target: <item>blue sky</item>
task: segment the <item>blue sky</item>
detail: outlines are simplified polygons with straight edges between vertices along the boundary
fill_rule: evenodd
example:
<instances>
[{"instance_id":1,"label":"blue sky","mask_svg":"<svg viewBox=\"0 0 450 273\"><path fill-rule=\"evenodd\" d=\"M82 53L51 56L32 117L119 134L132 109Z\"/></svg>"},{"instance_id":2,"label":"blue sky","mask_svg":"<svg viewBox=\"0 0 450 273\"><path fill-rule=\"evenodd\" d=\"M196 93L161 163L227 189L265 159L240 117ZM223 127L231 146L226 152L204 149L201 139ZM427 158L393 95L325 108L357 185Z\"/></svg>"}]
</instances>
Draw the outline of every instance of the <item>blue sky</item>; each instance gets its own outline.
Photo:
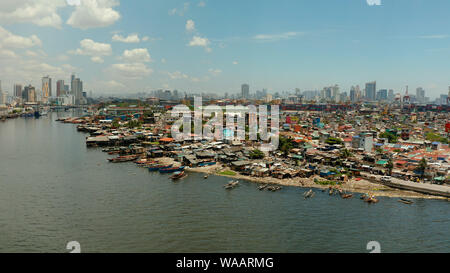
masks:
<instances>
[{"instance_id":1,"label":"blue sky","mask_svg":"<svg viewBox=\"0 0 450 273\"><path fill-rule=\"evenodd\" d=\"M299 88L303 90L320 89L327 85L340 84L341 91L348 91L351 85L363 86L365 82L376 80L379 88L390 88L403 93L407 84L412 92L419 86L426 88L428 96L434 97L448 92L450 64L450 0L368 0L376 4L370 6L367 0L239 0L199 0L193 1L159 0L81 0L79 5L67 5L67 0L3 0L0 4L0 77L3 89L9 91L14 83L32 83L40 88L40 78L48 74L54 79L68 80L71 72L75 72L83 79L86 91L119 94L165 88L196 92L236 93L242 83L249 83L252 92L266 87L274 92Z\"/></svg>"}]
</instances>

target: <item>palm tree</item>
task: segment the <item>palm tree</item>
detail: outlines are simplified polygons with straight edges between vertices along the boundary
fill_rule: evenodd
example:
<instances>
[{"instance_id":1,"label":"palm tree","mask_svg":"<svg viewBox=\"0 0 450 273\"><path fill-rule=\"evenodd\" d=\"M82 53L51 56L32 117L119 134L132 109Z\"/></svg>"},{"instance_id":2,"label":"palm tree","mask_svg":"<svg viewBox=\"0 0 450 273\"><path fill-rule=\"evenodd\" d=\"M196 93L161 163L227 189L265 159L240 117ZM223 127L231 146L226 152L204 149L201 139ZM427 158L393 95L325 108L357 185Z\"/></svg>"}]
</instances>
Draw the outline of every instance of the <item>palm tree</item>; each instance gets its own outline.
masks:
<instances>
[{"instance_id":1,"label":"palm tree","mask_svg":"<svg viewBox=\"0 0 450 273\"><path fill-rule=\"evenodd\" d=\"M421 177L422 179L425 175L425 173L427 166L427 161L424 156L420 162L419 161L419 165L416 169L416 170L421 172Z\"/></svg>"}]
</instances>

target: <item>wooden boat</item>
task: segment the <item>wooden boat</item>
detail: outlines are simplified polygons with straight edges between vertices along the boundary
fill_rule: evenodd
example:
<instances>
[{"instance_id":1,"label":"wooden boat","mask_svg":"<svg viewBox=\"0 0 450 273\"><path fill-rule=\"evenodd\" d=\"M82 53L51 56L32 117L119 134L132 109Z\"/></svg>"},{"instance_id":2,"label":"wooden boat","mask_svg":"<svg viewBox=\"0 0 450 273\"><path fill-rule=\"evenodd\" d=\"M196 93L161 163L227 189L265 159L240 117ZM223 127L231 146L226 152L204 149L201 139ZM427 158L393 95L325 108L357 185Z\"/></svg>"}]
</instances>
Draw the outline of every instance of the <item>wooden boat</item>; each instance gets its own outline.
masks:
<instances>
[{"instance_id":1,"label":"wooden boat","mask_svg":"<svg viewBox=\"0 0 450 273\"><path fill-rule=\"evenodd\" d=\"M340 196L344 199L348 199L353 197L353 194L343 194Z\"/></svg>"},{"instance_id":2,"label":"wooden boat","mask_svg":"<svg viewBox=\"0 0 450 273\"><path fill-rule=\"evenodd\" d=\"M133 161L137 159L137 156L135 155L130 155L126 156L120 156L116 158L109 159L107 160L113 163L117 163L128 162Z\"/></svg>"},{"instance_id":3,"label":"wooden boat","mask_svg":"<svg viewBox=\"0 0 450 273\"><path fill-rule=\"evenodd\" d=\"M183 171L179 172L175 172L170 178L173 180L177 180L182 178L186 176L186 173Z\"/></svg>"},{"instance_id":4,"label":"wooden boat","mask_svg":"<svg viewBox=\"0 0 450 273\"><path fill-rule=\"evenodd\" d=\"M380 201L376 198L374 197L376 196L369 196L363 200L368 203L377 203Z\"/></svg>"},{"instance_id":5,"label":"wooden boat","mask_svg":"<svg viewBox=\"0 0 450 273\"><path fill-rule=\"evenodd\" d=\"M270 191L275 192L280 190L283 188L280 186L271 186L267 187L267 190Z\"/></svg>"},{"instance_id":6,"label":"wooden boat","mask_svg":"<svg viewBox=\"0 0 450 273\"><path fill-rule=\"evenodd\" d=\"M206 175L205 174L204 179L208 179L208 175Z\"/></svg>"},{"instance_id":7,"label":"wooden boat","mask_svg":"<svg viewBox=\"0 0 450 273\"><path fill-rule=\"evenodd\" d=\"M411 204L415 203L411 200L401 198L401 199L397 201L405 204Z\"/></svg>"},{"instance_id":8,"label":"wooden boat","mask_svg":"<svg viewBox=\"0 0 450 273\"><path fill-rule=\"evenodd\" d=\"M149 171L157 171L161 169L170 168L174 165L171 164L167 165L156 164L154 165L150 165L148 168Z\"/></svg>"},{"instance_id":9,"label":"wooden boat","mask_svg":"<svg viewBox=\"0 0 450 273\"><path fill-rule=\"evenodd\" d=\"M314 197L315 194L311 188L309 191L304 193L304 197L305 199Z\"/></svg>"},{"instance_id":10,"label":"wooden boat","mask_svg":"<svg viewBox=\"0 0 450 273\"><path fill-rule=\"evenodd\" d=\"M171 173L183 171L185 167L183 165L182 167L166 168L160 168L159 171L161 173Z\"/></svg>"},{"instance_id":11,"label":"wooden boat","mask_svg":"<svg viewBox=\"0 0 450 273\"><path fill-rule=\"evenodd\" d=\"M233 189L239 185L239 181L235 180L237 181L231 181L223 187L225 187L225 189Z\"/></svg>"},{"instance_id":12,"label":"wooden boat","mask_svg":"<svg viewBox=\"0 0 450 273\"><path fill-rule=\"evenodd\" d=\"M258 187L259 190L263 190L267 188L267 185L262 185Z\"/></svg>"}]
</instances>

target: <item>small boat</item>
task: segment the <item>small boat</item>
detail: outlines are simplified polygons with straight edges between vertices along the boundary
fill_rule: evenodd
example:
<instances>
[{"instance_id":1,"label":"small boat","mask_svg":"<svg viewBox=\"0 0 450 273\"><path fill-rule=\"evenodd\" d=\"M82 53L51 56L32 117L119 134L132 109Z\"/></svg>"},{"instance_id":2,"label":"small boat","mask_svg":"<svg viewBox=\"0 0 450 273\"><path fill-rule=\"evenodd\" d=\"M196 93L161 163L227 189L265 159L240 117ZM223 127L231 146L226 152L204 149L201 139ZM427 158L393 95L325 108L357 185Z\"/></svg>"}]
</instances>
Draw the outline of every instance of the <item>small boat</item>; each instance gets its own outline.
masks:
<instances>
[{"instance_id":1,"label":"small boat","mask_svg":"<svg viewBox=\"0 0 450 273\"><path fill-rule=\"evenodd\" d=\"M304 197L305 199L314 197L315 194L311 188L309 191L304 193Z\"/></svg>"},{"instance_id":2,"label":"small boat","mask_svg":"<svg viewBox=\"0 0 450 273\"><path fill-rule=\"evenodd\" d=\"M401 198L401 199L397 201L405 204L411 204L415 203L411 200Z\"/></svg>"},{"instance_id":3,"label":"small boat","mask_svg":"<svg viewBox=\"0 0 450 273\"><path fill-rule=\"evenodd\" d=\"M204 179L208 179L208 175L206 175L205 174Z\"/></svg>"},{"instance_id":4,"label":"small boat","mask_svg":"<svg viewBox=\"0 0 450 273\"><path fill-rule=\"evenodd\" d=\"M167 168L160 168L159 171L161 173L171 173L183 171L185 167L183 166L179 167Z\"/></svg>"},{"instance_id":5,"label":"small boat","mask_svg":"<svg viewBox=\"0 0 450 273\"><path fill-rule=\"evenodd\" d=\"M170 178L173 180L177 180L182 178L186 176L186 173L183 171L179 172L175 172Z\"/></svg>"},{"instance_id":6,"label":"small boat","mask_svg":"<svg viewBox=\"0 0 450 273\"><path fill-rule=\"evenodd\" d=\"M353 197L353 194L343 194L340 196L344 199L349 199Z\"/></svg>"},{"instance_id":7,"label":"small boat","mask_svg":"<svg viewBox=\"0 0 450 273\"><path fill-rule=\"evenodd\" d=\"M283 188L280 186L271 186L267 187L267 190L270 191L275 192L280 190Z\"/></svg>"},{"instance_id":8,"label":"small boat","mask_svg":"<svg viewBox=\"0 0 450 273\"><path fill-rule=\"evenodd\" d=\"M364 199L365 202L370 203L377 203L380 201L376 198L374 197L376 196L371 195Z\"/></svg>"},{"instance_id":9,"label":"small boat","mask_svg":"<svg viewBox=\"0 0 450 273\"><path fill-rule=\"evenodd\" d=\"M149 171L157 171L161 169L165 169L170 168L174 165L171 164L167 165L156 164L154 165L150 165L148 168Z\"/></svg>"},{"instance_id":10,"label":"small boat","mask_svg":"<svg viewBox=\"0 0 450 273\"><path fill-rule=\"evenodd\" d=\"M113 163L117 163L128 162L133 161L137 159L137 156L135 155L130 155L126 156L120 156L116 158L109 159L107 160Z\"/></svg>"},{"instance_id":11,"label":"small boat","mask_svg":"<svg viewBox=\"0 0 450 273\"><path fill-rule=\"evenodd\" d=\"M225 189L233 189L239 185L239 181L235 180L237 181L231 181L223 187L225 187Z\"/></svg>"},{"instance_id":12,"label":"small boat","mask_svg":"<svg viewBox=\"0 0 450 273\"><path fill-rule=\"evenodd\" d=\"M257 188L260 190L260 191L266 189L267 187L267 185L262 185Z\"/></svg>"}]
</instances>

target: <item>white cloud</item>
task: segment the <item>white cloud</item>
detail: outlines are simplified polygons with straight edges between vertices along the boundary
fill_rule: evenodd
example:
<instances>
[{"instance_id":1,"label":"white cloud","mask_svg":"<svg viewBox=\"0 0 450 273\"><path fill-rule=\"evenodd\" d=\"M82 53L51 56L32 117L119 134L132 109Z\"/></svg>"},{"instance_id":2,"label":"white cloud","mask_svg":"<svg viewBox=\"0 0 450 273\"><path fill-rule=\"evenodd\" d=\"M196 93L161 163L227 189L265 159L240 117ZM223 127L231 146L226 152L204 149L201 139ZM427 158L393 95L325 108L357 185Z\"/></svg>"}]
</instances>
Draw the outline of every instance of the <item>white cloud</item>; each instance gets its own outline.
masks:
<instances>
[{"instance_id":1,"label":"white cloud","mask_svg":"<svg viewBox=\"0 0 450 273\"><path fill-rule=\"evenodd\" d=\"M198 36L194 36L190 42L189 42L188 46L195 47L193 46L203 47L207 52L211 52L212 51L210 47L209 48L210 43L209 39L205 37L205 38L200 37Z\"/></svg>"},{"instance_id":2,"label":"white cloud","mask_svg":"<svg viewBox=\"0 0 450 273\"><path fill-rule=\"evenodd\" d=\"M81 0L80 5L76 6L75 11L71 15L67 22L67 23L73 27L83 29L102 27L105 27L113 24L122 17L119 12L113 9L114 7L119 5L119 2L115 0Z\"/></svg>"},{"instance_id":3,"label":"white cloud","mask_svg":"<svg viewBox=\"0 0 450 273\"><path fill-rule=\"evenodd\" d=\"M260 34L253 37L253 39L260 41L271 42L275 41L291 39L304 34L305 33L299 32L284 32L286 33L272 34Z\"/></svg>"},{"instance_id":4,"label":"white cloud","mask_svg":"<svg viewBox=\"0 0 450 273\"><path fill-rule=\"evenodd\" d=\"M177 71L172 73L170 72L167 73L172 80L183 79L188 79L189 77L189 76L179 71Z\"/></svg>"},{"instance_id":5,"label":"white cloud","mask_svg":"<svg viewBox=\"0 0 450 273\"><path fill-rule=\"evenodd\" d=\"M126 50L124 51L122 56L121 59L127 62L136 63L145 62L149 62L151 61L151 57L147 49L145 48L136 48L138 49Z\"/></svg>"},{"instance_id":6,"label":"white cloud","mask_svg":"<svg viewBox=\"0 0 450 273\"><path fill-rule=\"evenodd\" d=\"M368 5L370 6L374 6L374 5L378 6L381 5L381 0L366 0Z\"/></svg>"},{"instance_id":7,"label":"white cloud","mask_svg":"<svg viewBox=\"0 0 450 273\"><path fill-rule=\"evenodd\" d=\"M237 61L233 61L232 64L234 65L238 65L240 63Z\"/></svg>"},{"instance_id":8,"label":"white cloud","mask_svg":"<svg viewBox=\"0 0 450 273\"><path fill-rule=\"evenodd\" d=\"M42 42L41 41L36 35L32 35L29 37L27 37L16 35L12 33L0 26L0 47L9 48L29 48L37 46L42 46Z\"/></svg>"},{"instance_id":9,"label":"white cloud","mask_svg":"<svg viewBox=\"0 0 450 273\"><path fill-rule=\"evenodd\" d=\"M140 41L140 39L138 35L136 34L131 34L126 37L123 36L118 34L114 34L112 38L112 40L116 42L131 43L139 43Z\"/></svg>"},{"instance_id":10,"label":"white cloud","mask_svg":"<svg viewBox=\"0 0 450 273\"><path fill-rule=\"evenodd\" d=\"M195 22L192 20L187 20L186 25L186 30L189 32L195 31Z\"/></svg>"},{"instance_id":11,"label":"white cloud","mask_svg":"<svg viewBox=\"0 0 450 273\"><path fill-rule=\"evenodd\" d=\"M185 2L181 8L174 8L170 10L169 10L168 14L172 16L174 15L183 16L188 11L190 4L189 2Z\"/></svg>"},{"instance_id":12,"label":"white cloud","mask_svg":"<svg viewBox=\"0 0 450 273\"><path fill-rule=\"evenodd\" d=\"M69 51L69 53L77 55L81 55L90 56L92 61L97 63L101 63L104 61L102 57L103 56L110 56L112 53L112 49L110 44L100 43L98 43L90 39L85 39L80 42L80 48L77 49L73 51Z\"/></svg>"},{"instance_id":13,"label":"white cloud","mask_svg":"<svg viewBox=\"0 0 450 273\"><path fill-rule=\"evenodd\" d=\"M98 56L93 56L91 59L92 62L97 63L104 63L104 59L102 57Z\"/></svg>"},{"instance_id":14,"label":"white cloud","mask_svg":"<svg viewBox=\"0 0 450 273\"><path fill-rule=\"evenodd\" d=\"M222 70L218 69L210 69L208 70L211 75L216 76L220 75L222 72Z\"/></svg>"},{"instance_id":15,"label":"white cloud","mask_svg":"<svg viewBox=\"0 0 450 273\"><path fill-rule=\"evenodd\" d=\"M4 24L19 23L32 23L41 26L46 26L60 28L63 21L57 12L57 10L67 5L64 0L0 0L0 23Z\"/></svg>"},{"instance_id":16,"label":"white cloud","mask_svg":"<svg viewBox=\"0 0 450 273\"><path fill-rule=\"evenodd\" d=\"M206 3L204 1L200 1L197 6L199 7L203 7L202 8L206 6Z\"/></svg>"},{"instance_id":17,"label":"white cloud","mask_svg":"<svg viewBox=\"0 0 450 273\"><path fill-rule=\"evenodd\" d=\"M113 64L111 67L112 72L114 73L118 76L127 78L132 79L141 79L146 76L150 75L154 71L152 69L148 68L145 64L141 63L122 63L118 64Z\"/></svg>"},{"instance_id":18,"label":"white cloud","mask_svg":"<svg viewBox=\"0 0 450 273\"><path fill-rule=\"evenodd\" d=\"M167 62L165 58L162 58L161 61L161 63L165 64Z\"/></svg>"}]
</instances>

